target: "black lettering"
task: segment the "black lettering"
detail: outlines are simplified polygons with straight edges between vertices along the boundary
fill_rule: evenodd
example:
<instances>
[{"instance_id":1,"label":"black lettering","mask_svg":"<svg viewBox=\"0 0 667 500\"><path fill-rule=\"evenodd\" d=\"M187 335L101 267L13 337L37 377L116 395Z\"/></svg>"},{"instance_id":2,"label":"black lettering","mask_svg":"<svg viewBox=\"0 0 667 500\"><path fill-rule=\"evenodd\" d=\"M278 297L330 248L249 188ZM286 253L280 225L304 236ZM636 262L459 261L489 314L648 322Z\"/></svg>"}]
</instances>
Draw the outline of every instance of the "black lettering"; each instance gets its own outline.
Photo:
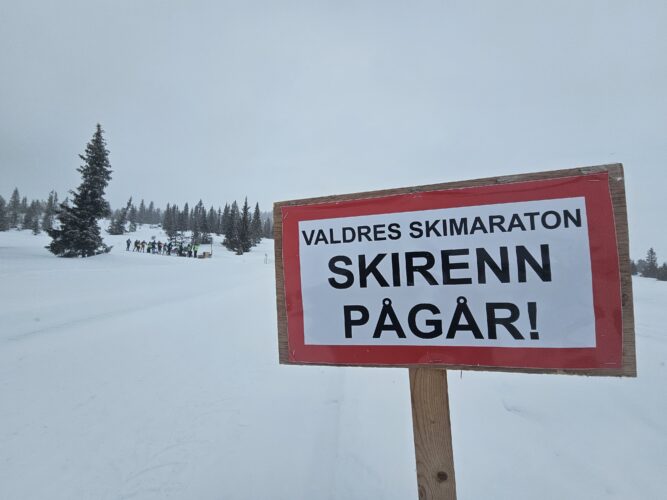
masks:
<instances>
[{"instance_id":1,"label":"black lettering","mask_svg":"<svg viewBox=\"0 0 667 500\"><path fill-rule=\"evenodd\" d=\"M323 229L319 229L317 233L317 236L315 240L315 245L320 244L318 243L322 242L325 244L329 243L328 242L325 233Z\"/></svg>"},{"instance_id":2,"label":"black lettering","mask_svg":"<svg viewBox=\"0 0 667 500\"><path fill-rule=\"evenodd\" d=\"M436 227L440 221L436 220L429 223L427 220L426 225L426 232L425 236L430 238L431 232L435 233L438 237L442 236Z\"/></svg>"},{"instance_id":3,"label":"black lettering","mask_svg":"<svg viewBox=\"0 0 667 500\"><path fill-rule=\"evenodd\" d=\"M457 299L457 305L448 330L446 338L454 338L458 331L471 331L475 339L482 339L484 338L470 310L467 305L467 300L464 296ZM465 316L466 324L461 324L461 318Z\"/></svg>"},{"instance_id":4,"label":"black lettering","mask_svg":"<svg viewBox=\"0 0 667 500\"><path fill-rule=\"evenodd\" d=\"M405 334L395 313L391 305L392 301L386 297L383 301L383 305L374 333L373 338L380 338L383 331L394 331L399 338L406 338ZM390 320L390 324L385 324L388 317Z\"/></svg>"},{"instance_id":5,"label":"black lettering","mask_svg":"<svg viewBox=\"0 0 667 500\"><path fill-rule=\"evenodd\" d=\"M357 228L358 234L358 241L361 242L362 238L366 238L367 241L372 241L372 238L370 237L371 229L369 226L360 226Z\"/></svg>"},{"instance_id":6,"label":"black lettering","mask_svg":"<svg viewBox=\"0 0 667 500\"><path fill-rule=\"evenodd\" d=\"M337 240L335 239L334 230L333 228L330 228L330 234L329 243L332 244L336 244L341 243L341 240Z\"/></svg>"},{"instance_id":7,"label":"black lettering","mask_svg":"<svg viewBox=\"0 0 667 500\"><path fill-rule=\"evenodd\" d=\"M452 278L451 273L452 269L468 269L469 266L468 262L451 262L449 257L460 255L469 255L469 249L450 249L450 250L441 250L442 269L443 277L443 284L452 284L456 285L461 284L472 284L472 278Z\"/></svg>"},{"instance_id":8,"label":"black lettering","mask_svg":"<svg viewBox=\"0 0 667 500\"><path fill-rule=\"evenodd\" d=\"M500 232L507 232L503 225L505 220L504 216L500 215L490 215L489 218L489 230L492 234L494 232L494 228L498 228Z\"/></svg>"},{"instance_id":9,"label":"black lettering","mask_svg":"<svg viewBox=\"0 0 667 500\"><path fill-rule=\"evenodd\" d=\"M478 282L482 284L486 284L486 267L488 266L501 283L510 283L510 271L508 253L508 248L502 245L499 250L500 254L500 266L496 262L484 248L477 248L476 251L477 262Z\"/></svg>"},{"instance_id":10,"label":"black lettering","mask_svg":"<svg viewBox=\"0 0 667 500\"><path fill-rule=\"evenodd\" d=\"M481 231L486 234L488 232L481 218L481 217L478 216L474 218L472 226L469 234L473 234L477 231Z\"/></svg>"},{"instance_id":11,"label":"black lettering","mask_svg":"<svg viewBox=\"0 0 667 500\"><path fill-rule=\"evenodd\" d=\"M397 240L401 237L400 226L398 223L392 223L388 225L389 237L389 239L393 240Z\"/></svg>"},{"instance_id":12,"label":"black lettering","mask_svg":"<svg viewBox=\"0 0 667 500\"><path fill-rule=\"evenodd\" d=\"M359 305L344 305L344 318L345 338L352 338L352 326L359 326L363 325L367 323L369 318L369 313L367 308L363 306ZM360 314L360 317L356 319L352 319L352 312L356 312Z\"/></svg>"},{"instance_id":13,"label":"black lettering","mask_svg":"<svg viewBox=\"0 0 667 500\"><path fill-rule=\"evenodd\" d=\"M443 332L442 325L442 321L438 319L426 319L425 322L426 326L432 328L427 331L421 330L418 328L416 320L417 314L422 311L428 311L433 314L440 314L439 308L431 304L416 304L410 311L408 317L408 322L411 332L416 336L423 339L432 339L440 336Z\"/></svg>"},{"instance_id":14,"label":"black lettering","mask_svg":"<svg viewBox=\"0 0 667 500\"><path fill-rule=\"evenodd\" d=\"M423 234L423 231L421 226L421 222L417 221L414 221L409 224L410 229L410 233L409 233L412 238L421 238Z\"/></svg>"},{"instance_id":15,"label":"black lettering","mask_svg":"<svg viewBox=\"0 0 667 500\"><path fill-rule=\"evenodd\" d=\"M545 228L550 229L554 229L560 226L561 222L561 217L559 213L551 210L552 211L547 211L542 214L541 219L542 224ZM550 215L555 218L555 222L552 224L548 224L547 219Z\"/></svg>"},{"instance_id":16,"label":"black lettering","mask_svg":"<svg viewBox=\"0 0 667 500\"><path fill-rule=\"evenodd\" d=\"M516 251L518 274L518 282L526 282L526 264L527 262L543 282L551 282L551 272L549 248L548 244L540 244L541 258L541 264L537 262L537 261L529 251L523 246L517 246Z\"/></svg>"},{"instance_id":17,"label":"black lettering","mask_svg":"<svg viewBox=\"0 0 667 500\"><path fill-rule=\"evenodd\" d=\"M308 246L310 246L313 241L314 236L316 231L312 230L308 233L310 233L310 238L309 235L305 232L307 231L301 231L305 241Z\"/></svg>"},{"instance_id":18,"label":"black lettering","mask_svg":"<svg viewBox=\"0 0 667 500\"><path fill-rule=\"evenodd\" d=\"M400 268L400 253L391 253L392 271L392 283L395 288L401 285Z\"/></svg>"},{"instance_id":19,"label":"black lettering","mask_svg":"<svg viewBox=\"0 0 667 500\"><path fill-rule=\"evenodd\" d=\"M382 241L387 239L385 235L385 228L384 224L377 224L373 226L373 239L376 241Z\"/></svg>"},{"instance_id":20,"label":"black lettering","mask_svg":"<svg viewBox=\"0 0 667 500\"><path fill-rule=\"evenodd\" d=\"M456 219L449 219L449 232L451 236L458 235L467 235L468 233L467 222L467 218L459 219L459 223L457 225Z\"/></svg>"},{"instance_id":21,"label":"black lettering","mask_svg":"<svg viewBox=\"0 0 667 500\"><path fill-rule=\"evenodd\" d=\"M344 243L349 243L354 241L356 237L356 234L354 228L350 227L343 227L342 230L342 239Z\"/></svg>"},{"instance_id":22,"label":"black lettering","mask_svg":"<svg viewBox=\"0 0 667 500\"><path fill-rule=\"evenodd\" d=\"M523 215L529 218L530 226L530 230L535 230L535 219L539 214L540 216L539 212L527 212L529 213L524 213Z\"/></svg>"},{"instance_id":23,"label":"black lettering","mask_svg":"<svg viewBox=\"0 0 667 500\"><path fill-rule=\"evenodd\" d=\"M504 326L513 338L519 340L523 340L524 338L519 331L513 324L520 317L519 309L515 304L509 303L487 303L486 308L488 336L489 339L497 339L497 326L499 325ZM509 316L499 318L496 314L498 310L504 310L509 311Z\"/></svg>"},{"instance_id":24,"label":"black lettering","mask_svg":"<svg viewBox=\"0 0 667 500\"><path fill-rule=\"evenodd\" d=\"M381 287L388 287L390 286L383 276L378 270L377 267L386 255L385 253L380 253L374 258L368 266L366 264L366 256L362 254L358 256L359 262L359 280L361 288L367 288L367 278L372 274L373 276Z\"/></svg>"},{"instance_id":25,"label":"black lettering","mask_svg":"<svg viewBox=\"0 0 667 500\"><path fill-rule=\"evenodd\" d=\"M576 227L581 227L582 223L581 217L581 213L580 209L576 209L575 212L576 215L574 215L568 210L564 210L564 224L567 229L571 221Z\"/></svg>"},{"instance_id":26,"label":"black lettering","mask_svg":"<svg viewBox=\"0 0 667 500\"><path fill-rule=\"evenodd\" d=\"M337 267L336 264L340 262L346 265L352 265L352 261L349 257L340 255L342 256L335 256L330 259L328 266L330 271L335 274L345 277L345 281L341 283L337 282L333 277L328 279L329 283L333 288L340 289L345 289L350 287L354 282L354 274L349 270L341 267Z\"/></svg>"},{"instance_id":27,"label":"black lettering","mask_svg":"<svg viewBox=\"0 0 667 500\"><path fill-rule=\"evenodd\" d=\"M519 215L520 214L513 214L509 224L508 231L511 231L517 228L521 229L522 231L526 231L526 228L521 219Z\"/></svg>"},{"instance_id":28,"label":"black lettering","mask_svg":"<svg viewBox=\"0 0 667 500\"><path fill-rule=\"evenodd\" d=\"M423 251L419 251L415 252L406 252L405 255L406 266L407 286L414 286L414 276L415 272L419 273L430 285L438 285L437 281L433 275L428 272L435 264L435 258L431 253ZM419 265L414 264L415 259L425 259L425 264Z\"/></svg>"}]
</instances>

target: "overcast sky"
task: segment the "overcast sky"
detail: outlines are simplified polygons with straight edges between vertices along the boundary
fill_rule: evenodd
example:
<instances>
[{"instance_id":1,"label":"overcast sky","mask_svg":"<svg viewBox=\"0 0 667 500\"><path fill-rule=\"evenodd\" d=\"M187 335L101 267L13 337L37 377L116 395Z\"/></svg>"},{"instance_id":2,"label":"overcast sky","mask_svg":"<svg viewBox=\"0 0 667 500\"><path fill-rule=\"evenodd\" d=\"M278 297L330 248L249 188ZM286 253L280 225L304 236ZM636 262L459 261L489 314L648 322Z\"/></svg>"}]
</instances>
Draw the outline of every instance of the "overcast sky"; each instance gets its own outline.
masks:
<instances>
[{"instance_id":1,"label":"overcast sky","mask_svg":"<svg viewBox=\"0 0 667 500\"><path fill-rule=\"evenodd\" d=\"M216 206L246 196L266 210L277 200L615 162L625 163L632 254L637 259L653 244L661 260L667 260L667 189L667 1L482 2L460 1L234 1L0 1L0 193L7 199L15 185L29 197L45 198L51 188L63 193L78 184L79 157L99 121L105 130L114 174L107 194L113 206L122 205L129 196L165 203L203 200Z\"/></svg>"}]
</instances>

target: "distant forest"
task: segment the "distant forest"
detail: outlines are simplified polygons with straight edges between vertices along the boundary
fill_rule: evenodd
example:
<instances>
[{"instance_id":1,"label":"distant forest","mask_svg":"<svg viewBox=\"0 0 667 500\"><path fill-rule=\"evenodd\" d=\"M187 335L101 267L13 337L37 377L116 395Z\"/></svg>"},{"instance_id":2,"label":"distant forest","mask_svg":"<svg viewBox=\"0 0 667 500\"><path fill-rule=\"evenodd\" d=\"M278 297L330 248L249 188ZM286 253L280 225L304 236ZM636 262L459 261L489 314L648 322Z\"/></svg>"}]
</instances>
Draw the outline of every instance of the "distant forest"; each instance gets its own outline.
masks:
<instances>
[{"instance_id":1,"label":"distant forest","mask_svg":"<svg viewBox=\"0 0 667 500\"><path fill-rule=\"evenodd\" d=\"M151 200L147 205L142 198L137 208L131 197L123 208L113 209L107 204L107 217L110 223L106 229L109 234L118 235L135 232L138 226L145 225L161 227L172 241L177 242L187 240L192 243L210 243L212 233L219 236L224 235L224 246L240 254L248 251L263 238L273 238L273 231L271 213L261 211L257 202L252 210L246 198L240 207L236 200L216 209L213 205L207 209L201 200L193 206L186 202L181 209L177 204L168 203L164 209L157 208ZM52 229L56 223L56 217L60 208L58 193L51 190L46 200L35 199L30 201L15 188L7 201L0 194L0 231L15 229L31 230L35 234Z\"/></svg>"},{"instance_id":2,"label":"distant forest","mask_svg":"<svg viewBox=\"0 0 667 500\"><path fill-rule=\"evenodd\" d=\"M246 197L242 206L234 201L216 209L212 205L207 209L201 200L191 208L190 203L185 203L182 208L175 204L168 203L164 209L157 208L151 200L147 206L143 198L137 207L131 197L124 207L115 210L107 205L107 215L110 220L107 230L108 234L118 235L135 232L139 225L160 226L174 243L186 241L199 244L210 243L212 234L224 237L223 245L239 254L246 252L263 238L273 238L272 218L270 212L262 212L257 202L252 211ZM0 195L0 231L6 231L10 229L21 229L30 230L35 234L52 229L59 209L58 194L51 190L46 200L31 200L21 196L16 187L7 201ZM667 282L667 262L660 264L655 250L650 248L643 259L631 260L632 274Z\"/></svg>"}]
</instances>

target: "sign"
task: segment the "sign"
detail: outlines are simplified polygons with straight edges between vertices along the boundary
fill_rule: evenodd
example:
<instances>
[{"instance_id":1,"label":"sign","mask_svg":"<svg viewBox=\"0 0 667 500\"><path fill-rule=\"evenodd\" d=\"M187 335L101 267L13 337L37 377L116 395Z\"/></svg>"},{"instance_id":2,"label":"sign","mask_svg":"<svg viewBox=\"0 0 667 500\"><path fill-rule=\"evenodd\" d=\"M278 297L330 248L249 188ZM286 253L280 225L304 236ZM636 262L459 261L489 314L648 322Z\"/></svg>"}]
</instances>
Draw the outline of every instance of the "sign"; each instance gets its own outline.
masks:
<instances>
[{"instance_id":1,"label":"sign","mask_svg":"<svg viewBox=\"0 0 667 500\"><path fill-rule=\"evenodd\" d=\"M281 362L381 366L426 366L446 368L495 369L618 375L635 375L634 337L622 165L611 165L296 201L277 203L274 210L278 309Z\"/></svg>"}]
</instances>

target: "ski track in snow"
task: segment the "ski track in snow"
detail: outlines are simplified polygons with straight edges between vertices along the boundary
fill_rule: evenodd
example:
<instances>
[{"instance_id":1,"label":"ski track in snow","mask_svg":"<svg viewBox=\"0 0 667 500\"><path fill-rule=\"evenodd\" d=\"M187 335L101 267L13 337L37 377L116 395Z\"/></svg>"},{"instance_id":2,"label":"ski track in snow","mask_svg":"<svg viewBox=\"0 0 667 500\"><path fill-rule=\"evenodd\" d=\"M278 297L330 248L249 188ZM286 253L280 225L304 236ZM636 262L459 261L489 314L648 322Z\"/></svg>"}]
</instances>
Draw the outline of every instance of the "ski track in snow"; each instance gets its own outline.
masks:
<instances>
[{"instance_id":1,"label":"ski track in snow","mask_svg":"<svg viewBox=\"0 0 667 500\"><path fill-rule=\"evenodd\" d=\"M0 234L0 444L0 499L115 499L401 499L417 497L407 370L278 366L273 265L264 265L264 254L273 255L272 242L266 241L249 254L238 257L216 246L214 258L207 261L124 252L124 236L106 238L115 246L111 254L89 259L55 259L43 248L48 238L12 231ZM450 371L449 384L458 493L460 499L659 499L667 489L667 390L667 343L663 326L667 321L667 285L650 280L634 279L639 379L624 379ZM133 238L163 237L156 228L143 227Z\"/></svg>"}]
</instances>

